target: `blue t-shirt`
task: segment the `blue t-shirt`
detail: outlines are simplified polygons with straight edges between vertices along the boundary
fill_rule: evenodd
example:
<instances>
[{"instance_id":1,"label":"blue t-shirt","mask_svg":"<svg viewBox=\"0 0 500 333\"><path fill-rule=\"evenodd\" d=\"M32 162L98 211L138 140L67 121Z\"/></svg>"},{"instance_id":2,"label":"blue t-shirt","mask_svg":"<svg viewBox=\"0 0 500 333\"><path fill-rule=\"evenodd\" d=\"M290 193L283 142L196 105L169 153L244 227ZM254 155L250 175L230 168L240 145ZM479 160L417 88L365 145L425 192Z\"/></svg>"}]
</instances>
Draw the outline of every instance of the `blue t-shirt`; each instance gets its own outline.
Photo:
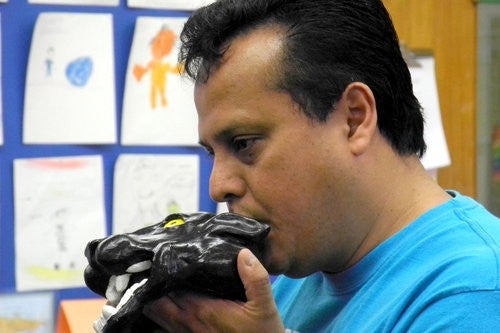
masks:
<instances>
[{"instance_id":1,"label":"blue t-shirt","mask_svg":"<svg viewBox=\"0 0 500 333\"><path fill-rule=\"evenodd\" d=\"M336 274L317 273L302 279L278 278L272 286L278 308L288 332L312 333L329 332L448 332L459 333L500 332L500 221L472 199L453 192L453 199L427 212L405 228L381 244L351 268Z\"/></svg>"}]
</instances>

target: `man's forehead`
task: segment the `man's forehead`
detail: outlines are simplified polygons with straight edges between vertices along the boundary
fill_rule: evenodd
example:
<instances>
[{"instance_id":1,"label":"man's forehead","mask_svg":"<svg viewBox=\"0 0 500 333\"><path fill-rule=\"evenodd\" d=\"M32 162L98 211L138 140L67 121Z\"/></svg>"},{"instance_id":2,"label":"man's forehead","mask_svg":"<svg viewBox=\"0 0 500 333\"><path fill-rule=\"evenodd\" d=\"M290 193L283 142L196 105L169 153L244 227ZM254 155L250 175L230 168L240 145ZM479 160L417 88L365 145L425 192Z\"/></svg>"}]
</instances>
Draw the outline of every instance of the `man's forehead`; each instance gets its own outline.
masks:
<instances>
[{"instance_id":1,"label":"man's forehead","mask_svg":"<svg viewBox=\"0 0 500 333\"><path fill-rule=\"evenodd\" d=\"M253 66L265 66L272 62L273 68L277 67L279 61L283 53L282 48L284 44L285 33L283 28L276 25L270 26L261 26L248 31L233 38L222 47L223 51L223 56L209 67L205 66L200 66L200 79L196 81L196 85L203 85L214 76L222 74L219 72L229 72L229 75L245 75L245 71L251 71ZM246 77L247 80L252 78Z\"/></svg>"}]
</instances>

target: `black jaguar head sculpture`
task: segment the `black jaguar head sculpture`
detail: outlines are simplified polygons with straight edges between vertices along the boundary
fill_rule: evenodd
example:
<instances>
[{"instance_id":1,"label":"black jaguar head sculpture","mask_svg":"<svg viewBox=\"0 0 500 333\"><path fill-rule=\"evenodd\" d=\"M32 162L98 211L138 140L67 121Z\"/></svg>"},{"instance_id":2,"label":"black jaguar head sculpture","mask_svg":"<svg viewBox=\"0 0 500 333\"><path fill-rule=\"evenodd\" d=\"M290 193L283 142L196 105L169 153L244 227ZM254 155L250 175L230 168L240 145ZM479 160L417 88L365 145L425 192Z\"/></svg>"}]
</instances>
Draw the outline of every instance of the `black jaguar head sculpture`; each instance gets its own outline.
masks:
<instances>
[{"instance_id":1,"label":"black jaguar head sculpture","mask_svg":"<svg viewBox=\"0 0 500 333\"><path fill-rule=\"evenodd\" d=\"M114 235L89 242L84 252L89 262L84 274L86 284L94 292L107 298L108 303L103 310L103 314L94 325L96 332L103 333L154 332L157 326L142 314L143 306L175 290L187 290L207 294L215 297L238 300L245 300L245 292L237 271L236 263L237 255L241 249L248 248L261 260L264 248L264 242L270 227L255 220L231 213L225 213L217 215L206 213L172 214L160 223L130 233Z\"/></svg>"}]
</instances>

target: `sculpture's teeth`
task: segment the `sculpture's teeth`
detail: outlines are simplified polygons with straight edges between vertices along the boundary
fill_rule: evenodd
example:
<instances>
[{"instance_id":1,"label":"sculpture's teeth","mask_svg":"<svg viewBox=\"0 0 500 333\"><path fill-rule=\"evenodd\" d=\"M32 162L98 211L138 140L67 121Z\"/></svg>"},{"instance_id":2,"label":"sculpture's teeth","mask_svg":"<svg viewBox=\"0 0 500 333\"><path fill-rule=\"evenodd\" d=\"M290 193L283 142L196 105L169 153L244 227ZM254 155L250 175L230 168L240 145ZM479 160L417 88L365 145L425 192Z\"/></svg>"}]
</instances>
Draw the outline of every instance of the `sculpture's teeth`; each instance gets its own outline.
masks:
<instances>
[{"instance_id":1,"label":"sculpture's teeth","mask_svg":"<svg viewBox=\"0 0 500 333\"><path fill-rule=\"evenodd\" d=\"M119 292L123 292L127 287L130 279L131 274L124 274L116 277L115 285L115 289Z\"/></svg>"},{"instance_id":2,"label":"sculpture's teeth","mask_svg":"<svg viewBox=\"0 0 500 333\"><path fill-rule=\"evenodd\" d=\"M111 276L108 284L105 295L110 304L115 305L119 302L123 294L123 293L118 291L116 287L116 284L117 276Z\"/></svg>"},{"instance_id":3,"label":"sculpture's teeth","mask_svg":"<svg viewBox=\"0 0 500 333\"><path fill-rule=\"evenodd\" d=\"M139 282L134 284L129 288L128 288L119 302L116 307L117 310L119 310L123 305L127 303L128 300L132 297L134 293L138 288L142 286L146 283L148 279L146 278Z\"/></svg>"},{"instance_id":4,"label":"sculpture's teeth","mask_svg":"<svg viewBox=\"0 0 500 333\"><path fill-rule=\"evenodd\" d=\"M128 273L137 273L145 271L151 268L152 266L152 262L148 260L149 261L144 261L136 263L128 267L126 271Z\"/></svg>"},{"instance_id":5,"label":"sculpture's teeth","mask_svg":"<svg viewBox=\"0 0 500 333\"><path fill-rule=\"evenodd\" d=\"M93 327L95 332L98 333L103 333L103 329L107 321L106 319L101 316L95 322L94 320Z\"/></svg>"},{"instance_id":6,"label":"sculpture's teeth","mask_svg":"<svg viewBox=\"0 0 500 333\"><path fill-rule=\"evenodd\" d=\"M116 308L110 305L107 304L103 306L100 317L93 323L93 327L96 333L103 333L104 326L105 326L110 317L117 313L118 311Z\"/></svg>"},{"instance_id":7,"label":"sculpture's teeth","mask_svg":"<svg viewBox=\"0 0 500 333\"><path fill-rule=\"evenodd\" d=\"M114 307L110 305L104 305L102 309L102 317L107 321L110 317L118 312L118 310Z\"/></svg>"},{"instance_id":8,"label":"sculpture's teeth","mask_svg":"<svg viewBox=\"0 0 500 333\"><path fill-rule=\"evenodd\" d=\"M106 293L106 298L107 296L109 302L116 305L116 307L108 304L104 305L100 317L93 323L93 327L96 333L103 333L104 328L107 322L111 316L115 315L124 304L132 297L135 291L146 283L149 280L146 278L128 288L121 298L121 293L116 292L116 285L122 282L116 282L121 278L123 278L123 274L122 276L111 276ZM116 303L112 303L110 299L114 299L118 296L116 295L120 295ZM127 281L128 284L128 278Z\"/></svg>"}]
</instances>

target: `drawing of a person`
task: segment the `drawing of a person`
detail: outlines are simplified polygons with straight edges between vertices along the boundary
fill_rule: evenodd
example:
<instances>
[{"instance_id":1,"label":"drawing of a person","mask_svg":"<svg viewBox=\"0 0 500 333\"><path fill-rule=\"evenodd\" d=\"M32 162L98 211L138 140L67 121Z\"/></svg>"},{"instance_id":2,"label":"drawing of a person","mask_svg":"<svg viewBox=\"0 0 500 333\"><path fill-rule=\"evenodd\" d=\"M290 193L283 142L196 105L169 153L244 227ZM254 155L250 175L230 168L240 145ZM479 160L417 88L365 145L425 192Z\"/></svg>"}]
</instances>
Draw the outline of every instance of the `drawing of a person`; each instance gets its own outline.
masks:
<instances>
[{"instance_id":1,"label":"drawing of a person","mask_svg":"<svg viewBox=\"0 0 500 333\"><path fill-rule=\"evenodd\" d=\"M167 73L178 74L183 70L178 64L174 65L164 62L163 63L163 58L170 54L174 46L175 41L177 37L174 32L164 25L151 41L150 49L152 58L146 66L143 66L136 64L133 69L133 74L136 80L140 81L144 75L149 71L151 72L151 79L150 102L151 107L154 111L157 105L157 99L160 98L162 107L167 107L168 103L166 96Z\"/></svg>"},{"instance_id":2,"label":"drawing of a person","mask_svg":"<svg viewBox=\"0 0 500 333\"><path fill-rule=\"evenodd\" d=\"M53 47L49 47L47 50L47 56L45 60L46 70L46 77L48 77L52 76L53 64L53 57L54 49Z\"/></svg>"}]
</instances>

